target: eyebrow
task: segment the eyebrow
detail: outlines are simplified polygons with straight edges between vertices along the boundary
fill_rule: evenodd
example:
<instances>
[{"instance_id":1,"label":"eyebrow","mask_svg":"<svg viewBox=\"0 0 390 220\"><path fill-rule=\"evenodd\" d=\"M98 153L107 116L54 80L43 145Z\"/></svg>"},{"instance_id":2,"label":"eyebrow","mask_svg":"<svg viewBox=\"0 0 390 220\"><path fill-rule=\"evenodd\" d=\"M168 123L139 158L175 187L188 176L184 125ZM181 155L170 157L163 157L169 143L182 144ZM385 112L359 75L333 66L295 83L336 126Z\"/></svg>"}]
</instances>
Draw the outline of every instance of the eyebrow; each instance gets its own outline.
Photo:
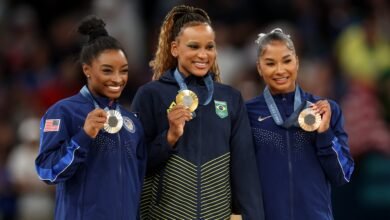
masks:
<instances>
[{"instance_id":1,"label":"eyebrow","mask_svg":"<svg viewBox=\"0 0 390 220\"><path fill-rule=\"evenodd\" d=\"M100 66L104 67L108 67L112 68L112 65L107 64L103 64ZM121 68L126 67L128 67L128 64L125 64L121 66Z\"/></svg>"},{"instance_id":2,"label":"eyebrow","mask_svg":"<svg viewBox=\"0 0 390 220\"><path fill-rule=\"evenodd\" d=\"M282 59L284 59L288 58L292 56L293 55L289 54L282 57ZM273 61L275 59L271 58L265 58L265 60Z\"/></svg>"},{"instance_id":3,"label":"eyebrow","mask_svg":"<svg viewBox=\"0 0 390 220\"><path fill-rule=\"evenodd\" d=\"M202 44L198 41L192 40L190 42L189 40L186 44L188 45L189 44ZM210 41L205 44L215 44L215 41Z\"/></svg>"}]
</instances>

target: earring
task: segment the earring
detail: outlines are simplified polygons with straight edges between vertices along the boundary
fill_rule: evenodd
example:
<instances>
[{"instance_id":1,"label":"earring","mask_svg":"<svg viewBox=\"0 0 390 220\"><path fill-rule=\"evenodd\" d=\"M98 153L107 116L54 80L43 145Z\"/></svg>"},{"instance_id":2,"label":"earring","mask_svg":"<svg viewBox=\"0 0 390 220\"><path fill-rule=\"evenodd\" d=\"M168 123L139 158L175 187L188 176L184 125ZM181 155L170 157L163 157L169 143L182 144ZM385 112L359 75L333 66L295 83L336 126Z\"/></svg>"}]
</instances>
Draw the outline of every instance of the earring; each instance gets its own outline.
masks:
<instances>
[{"instance_id":1,"label":"earring","mask_svg":"<svg viewBox=\"0 0 390 220\"><path fill-rule=\"evenodd\" d=\"M90 75L87 75L87 78L90 78Z\"/></svg>"}]
</instances>

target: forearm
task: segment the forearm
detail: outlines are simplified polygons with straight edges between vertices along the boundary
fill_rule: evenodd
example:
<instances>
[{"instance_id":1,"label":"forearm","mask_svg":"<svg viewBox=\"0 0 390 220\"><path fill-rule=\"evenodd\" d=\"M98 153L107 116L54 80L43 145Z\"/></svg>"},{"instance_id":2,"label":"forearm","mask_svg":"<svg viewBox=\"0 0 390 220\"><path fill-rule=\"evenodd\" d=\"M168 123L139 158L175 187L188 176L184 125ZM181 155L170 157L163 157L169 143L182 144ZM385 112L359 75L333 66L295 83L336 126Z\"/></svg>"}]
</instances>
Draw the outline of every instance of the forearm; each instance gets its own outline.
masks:
<instances>
[{"instance_id":1,"label":"forearm","mask_svg":"<svg viewBox=\"0 0 390 220\"><path fill-rule=\"evenodd\" d=\"M324 170L327 176L333 184L337 185L341 185L349 182L354 168L354 163L351 156L349 152L348 146L342 141L342 137L338 138L331 129L321 134L318 134L317 139L317 154Z\"/></svg>"}]
</instances>

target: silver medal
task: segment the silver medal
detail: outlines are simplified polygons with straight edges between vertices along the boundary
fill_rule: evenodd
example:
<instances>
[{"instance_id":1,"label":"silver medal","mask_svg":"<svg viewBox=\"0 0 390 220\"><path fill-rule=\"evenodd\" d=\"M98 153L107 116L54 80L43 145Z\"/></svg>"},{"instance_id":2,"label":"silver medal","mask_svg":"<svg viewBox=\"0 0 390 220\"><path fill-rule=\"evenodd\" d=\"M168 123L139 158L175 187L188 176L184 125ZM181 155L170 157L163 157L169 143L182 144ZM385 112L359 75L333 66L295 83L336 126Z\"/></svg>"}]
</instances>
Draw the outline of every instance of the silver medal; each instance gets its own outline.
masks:
<instances>
[{"instance_id":1,"label":"silver medal","mask_svg":"<svg viewBox=\"0 0 390 220\"><path fill-rule=\"evenodd\" d=\"M122 128L123 124L123 120L122 116L120 112L116 110L108 110L107 113L107 120L105 124L104 125L104 130L109 133L114 134L112 133L116 133Z\"/></svg>"}]
</instances>

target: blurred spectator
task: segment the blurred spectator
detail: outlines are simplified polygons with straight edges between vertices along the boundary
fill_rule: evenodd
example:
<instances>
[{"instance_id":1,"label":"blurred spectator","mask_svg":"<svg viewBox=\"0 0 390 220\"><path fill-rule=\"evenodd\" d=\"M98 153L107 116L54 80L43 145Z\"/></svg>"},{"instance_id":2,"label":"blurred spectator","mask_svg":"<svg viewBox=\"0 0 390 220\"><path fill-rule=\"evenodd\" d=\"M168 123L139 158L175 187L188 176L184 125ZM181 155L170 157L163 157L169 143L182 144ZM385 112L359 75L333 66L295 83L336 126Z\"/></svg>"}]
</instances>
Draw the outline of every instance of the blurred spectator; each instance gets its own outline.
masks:
<instances>
[{"instance_id":1,"label":"blurred spectator","mask_svg":"<svg viewBox=\"0 0 390 220\"><path fill-rule=\"evenodd\" d=\"M39 180L35 170L35 164L34 162L39 149L39 126L40 122L38 118L25 118L20 124L17 132L20 142L20 144L13 149L8 160L8 166L10 171L11 177L10 181L15 187L18 197L17 203L18 209L17 220L49 220L53 218L54 202L53 192L54 186L48 187L46 184Z\"/></svg>"},{"instance_id":2,"label":"blurred spectator","mask_svg":"<svg viewBox=\"0 0 390 220\"><path fill-rule=\"evenodd\" d=\"M145 43L144 41L145 31L144 24L139 14L139 8L138 1L118 0L93 0L92 6L93 12L106 21L107 31L117 38L119 42L123 42L123 46L128 53L129 64L138 68L139 69L138 65L145 64L146 56L144 48Z\"/></svg>"},{"instance_id":3,"label":"blurred spectator","mask_svg":"<svg viewBox=\"0 0 390 220\"><path fill-rule=\"evenodd\" d=\"M26 66L31 54L31 48L35 43L39 32L36 15L35 11L28 5L20 5L8 11L9 20L5 21L6 25L4 41L4 50L5 62L7 63L5 75L6 74L10 76L7 78L14 78L16 73L17 74L22 71Z\"/></svg>"},{"instance_id":4,"label":"blurred spectator","mask_svg":"<svg viewBox=\"0 0 390 220\"><path fill-rule=\"evenodd\" d=\"M10 151L15 142L16 137L14 131L13 133L13 128L10 122L2 121L0 119L0 180L0 220L14 220L16 216L17 211L16 204L16 196L15 192L14 187L11 181L10 171L6 165L6 163Z\"/></svg>"},{"instance_id":5,"label":"blurred spectator","mask_svg":"<svg viewBox=\"0 0 390 220\"><path fill-rule=\"evenodd\" d=\"M326 97L330 99L335 99L336 95L335 93L336 89L335 88L334 70L329 62L326 58L319 58L315 59L303 58L300 61L300 69L298 77L300 84L304 90L309 91L317 96Z\"/></svg>"},{"instance_id":6,"label":"blurred spectator","mask_svg":"<svg viewBox=\"0 0 390 220\"><path fill-rule=\"evenodd\" d=\"M380 76L378 82L378 93L379 99L381 103L381 114L385 119L386 122L389 127L390 125L390 69L389 69Z\"/></svg>"},{"instance_id":7,"label":"blurred spectator","mask_svg":"<svg viewBox=\"0 0 390 220\"><path fill-rule=\"evenodd\" d=\"M347 27L341 34L337 42L337 53L343 72L349 76L352 80L356 80L375 87L375 84L378 78L385 70L390 68L390 64L389 60L390 54L390 48L389 39L386 39L380 26L378 26L377 15L370 13L365 17L363 18L361 23L353 24Z\"/></svg>"},{"instance_id":8,"label":"blurred spectator","mask_svg":"<svg viewBox=\"0 0 390 220\"><path fill-rule=\"evenodd\" d=\"M58 17L52 21L48 29L48 34L49 42L47 43L50 48L50 56L49 58L52 66L58 66L62 61L67 59L71 57L77 56L79 51L78 39L76 36L76 32L75 27L77 26L77 22L80 20L80 16L82 16L81 12L72 12Z\"/></svg>"},{"instance_id":9,"label":"blurred spectator","mask_svg":"<svg viewBox=\"0 0 390 220\"><path fill-rule=\"evenodd\" d=\"M234 80L240 75L238 72L243 66L245 57L241 55L239 49L235 47L231 43L231 36L229 27L224 24L215 24L216 42L218 46L218 54L217 58L219 66L221 73L221 79L223 83L228 84L233 84ZM252 64L255 65L255 63Z\"/></svg>"},{"instance_id":10,"label":"blurred spectator","mask_svg":"<svg viewBox=\"0 0 390 220\"><path fill-rule=\"evenodd\" d=\"M349 91L343 98L341 101L343 110L345 113L345 119L346 129L349 135L349 139L351 154L356 158L361 157L371 152L378 152L390 156L390 132L388 129L383 117L380 113L380 107L375 91L370 87L355 82L349 84Z\"/></svg>"},{"instance_id":11,"label":"blurred spectator","mask_svg":"<svg viewBox=\"0 0 390 220\"><path fill-rule=\"evenodd\" d=\"M74 59L68 58L61 61L58 65L55 74L56 74L56 78L46 83L41 83L35 94L39 97L38 101L41 107L47 109L59 100L68 97L77 93L82 87L85 83L85 79L83 78L83 74L79 72L80 67Z\"/></svg>"},{"instance_id":12,"label":"blurred spectator","mask_svg":"<svg viewBox=\"0 0 390 220\"><path fill-rule=\"evenodd\" d=\"M346 94L341 98L341 103L345 116L346 129L349 135L350 149L358 165L350 188L336 191L335 202L343 206L335 211L341 219L352 219L363 220L367 219L384 220L390 219L390 215L388 211L390 207L389 197L390 193L390 172L388 168L390 164L390 137L389 122L384 119L389 111L386 106L389 95L389 81L386 75L390 70L390 39L388 26L389 22L389 2L381 0L362 1L364 7L360 8L363 12L360 21L347 26L341 33L335 44L335 49L341 71L344 75L346 80ZM349 215L357 210L356 215Z\"/></svg>"},{"instance_id":13,"label":"blurred spectator","mask_svg":"<svg viewBox=\"0 0 390 220\"><path fill-rule=\"evenodd\" d=\"M362 23L353 24L346 28L337 41L336 51L342 72L346 74L348 85L347 92L341 101L345 116L346 129L350 137L350 144L351 152L355 157L359 157L369 152L374 151L390 155L390 132L381 113L381 106L377 94L377 83L379 78L385 71L390 70L390 64L389 60L390 54L390 40L386 38L381 28L378 24L378 15L373 10L368 12L362 19Z\"/></svg>"}]
</instances>

